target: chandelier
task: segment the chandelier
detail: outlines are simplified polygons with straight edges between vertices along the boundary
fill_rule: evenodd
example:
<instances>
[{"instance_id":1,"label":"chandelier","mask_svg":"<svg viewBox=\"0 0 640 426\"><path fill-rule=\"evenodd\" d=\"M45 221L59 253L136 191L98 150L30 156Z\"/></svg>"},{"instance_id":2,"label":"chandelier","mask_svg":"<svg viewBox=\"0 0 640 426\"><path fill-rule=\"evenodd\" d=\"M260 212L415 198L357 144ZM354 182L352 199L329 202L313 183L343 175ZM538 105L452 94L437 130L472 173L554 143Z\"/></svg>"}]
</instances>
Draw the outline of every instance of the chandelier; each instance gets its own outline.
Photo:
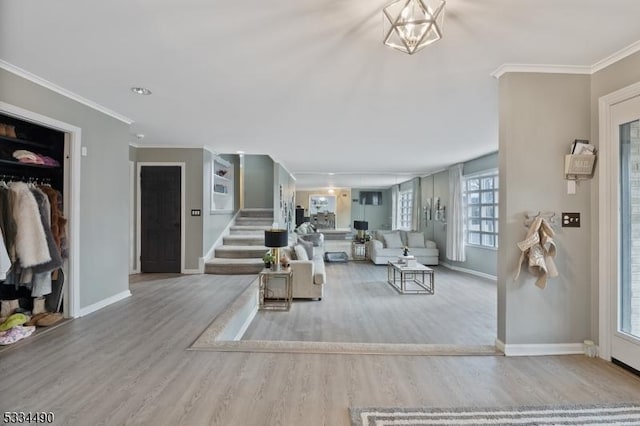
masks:
<instances>
[{"instance_id":1,"label":"chandelier","mask_svg":"<svg viewBox=\"0 0 640 426\"><path fill-rule=\"evenodd\" d=\"M445 0L398 0L386 6L383 10L384 34L384 44L388 46L406 53L412 54L441 38L443 25Z\"/></svg>"}]
</instances>

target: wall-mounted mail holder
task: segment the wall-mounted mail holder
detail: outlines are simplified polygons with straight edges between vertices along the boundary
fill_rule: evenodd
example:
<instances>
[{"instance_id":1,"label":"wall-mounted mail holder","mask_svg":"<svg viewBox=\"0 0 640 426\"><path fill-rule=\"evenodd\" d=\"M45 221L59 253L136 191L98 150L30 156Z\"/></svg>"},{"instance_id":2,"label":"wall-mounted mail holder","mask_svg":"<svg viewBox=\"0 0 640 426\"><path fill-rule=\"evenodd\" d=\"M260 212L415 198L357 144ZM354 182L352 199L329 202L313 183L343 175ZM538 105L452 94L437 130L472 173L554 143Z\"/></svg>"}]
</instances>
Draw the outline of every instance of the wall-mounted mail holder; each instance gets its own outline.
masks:
<instances>
[{"instance_id":1,"label":"wall-mounted mail holder","mask_svg":"<svg viewBox=\"0 0 640 426\"><path fill-rule=\"evenodd\" d=\"M592 178L594 170L595 162L597 155L593 154L585 155L570 155L565 155L565 175L567 180L579 180Z\"/></svg>"}]
</instances>

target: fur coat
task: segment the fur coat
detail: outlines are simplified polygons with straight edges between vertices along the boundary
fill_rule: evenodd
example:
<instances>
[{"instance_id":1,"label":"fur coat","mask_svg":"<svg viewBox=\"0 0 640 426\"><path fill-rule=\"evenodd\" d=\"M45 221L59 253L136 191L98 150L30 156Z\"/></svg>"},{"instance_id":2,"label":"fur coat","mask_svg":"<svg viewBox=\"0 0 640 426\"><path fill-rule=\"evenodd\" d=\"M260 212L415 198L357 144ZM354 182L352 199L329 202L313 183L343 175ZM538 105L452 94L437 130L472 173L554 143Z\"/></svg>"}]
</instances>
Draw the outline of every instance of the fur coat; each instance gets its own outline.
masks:
<instances>
[{"instance_id":1,"label":"fur coat","mask_svg":"<svg viewBox=\"0 0 640 426\"><path fill-rule=\"evenodd\" d=\"M21 267L26 268L45 263L50 261L51 259L44 228L42 223L38 205L34 196L26 183L22 182L12 182L9 187L13 198L13 216L16 226L15 247L16 255L19 260Z\"/></svg>"},{"instance_id":2,"label":"fur coat","mask_svg":"<svg viewBox=\"0 0 640 426\"><path fill-rule=\"evenodd\" d=\"M34 273L49 272L60 267L63 263L61 258L60 253L50 229L51 215L51 210L48 198L40 189L32 189L31 191L37 202L40 214L40 218L44 228L47 245L51 260L47 262L36 265L32 267Z\"/></svg>"}]
</instances>

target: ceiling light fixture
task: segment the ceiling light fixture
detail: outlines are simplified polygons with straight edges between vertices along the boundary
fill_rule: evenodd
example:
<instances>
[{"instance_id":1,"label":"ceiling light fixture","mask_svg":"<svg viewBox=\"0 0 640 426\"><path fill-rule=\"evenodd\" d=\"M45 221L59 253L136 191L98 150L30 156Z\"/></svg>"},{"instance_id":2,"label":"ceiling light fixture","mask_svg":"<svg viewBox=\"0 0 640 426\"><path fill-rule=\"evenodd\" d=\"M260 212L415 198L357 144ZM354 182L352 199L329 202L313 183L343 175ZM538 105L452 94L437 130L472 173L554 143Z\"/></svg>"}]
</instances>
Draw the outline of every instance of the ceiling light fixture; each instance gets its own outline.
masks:
<instances>
[{"instance_id":1,"label":"ceiling light fixture","mask_svg":"<svg viewBox=\"0 0 640 426\"><path fill-rule=\"evenodd\" d=\"M413 54L442 37L445 0L397 0L387 6L383 9L384 41L385 45L409 54Z\"/></svg>"},{"instance_id":2,"label":"ceiling light fixture","mask_svg":"<svg viewBox=\"0 0 640 426\"><path fill-rule=\"evenodd\" d=\"M134 93L140 95L150 95L153 93L149 89L141 87L132 87L131 90Z\"/></svg>"}]
</instances>

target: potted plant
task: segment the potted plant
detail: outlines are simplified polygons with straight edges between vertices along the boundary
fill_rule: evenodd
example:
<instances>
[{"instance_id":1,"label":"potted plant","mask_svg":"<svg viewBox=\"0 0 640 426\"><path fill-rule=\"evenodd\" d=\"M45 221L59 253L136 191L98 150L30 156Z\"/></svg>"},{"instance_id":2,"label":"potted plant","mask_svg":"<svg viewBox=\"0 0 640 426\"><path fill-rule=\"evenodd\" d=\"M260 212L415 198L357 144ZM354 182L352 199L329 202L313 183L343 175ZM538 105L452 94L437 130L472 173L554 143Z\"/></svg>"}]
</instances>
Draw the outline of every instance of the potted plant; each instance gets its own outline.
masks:
<instances>
[{"instance_id":1,"label":"potted plant","mask_svg":"<svg viewBox=\"0 0 640 426\"><path fill-rule=\"evenodd\" d=\"M265 268L269 269L272 266L270 265L276 261L276 260L274 255L269 251L263 255L262 259L265 265Z\"/></svg>"}]
</instances>

